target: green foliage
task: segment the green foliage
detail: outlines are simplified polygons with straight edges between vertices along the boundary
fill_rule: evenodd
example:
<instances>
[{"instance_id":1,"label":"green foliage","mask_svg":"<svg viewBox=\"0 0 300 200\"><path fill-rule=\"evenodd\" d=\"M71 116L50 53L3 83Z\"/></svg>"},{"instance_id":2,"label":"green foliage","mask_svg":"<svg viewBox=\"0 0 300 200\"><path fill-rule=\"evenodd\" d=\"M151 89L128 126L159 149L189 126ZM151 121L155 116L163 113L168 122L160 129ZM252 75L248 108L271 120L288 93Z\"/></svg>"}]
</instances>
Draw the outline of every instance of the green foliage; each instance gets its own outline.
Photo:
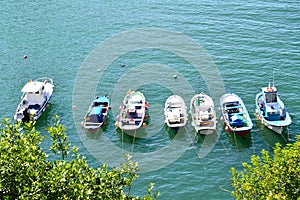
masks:
<instances>
[{"instance_id":1,"label":"green foliage","mask_svg":"<svg viewBox=\"0 0 300 200\"><path fill-rule=\"evenodd\" d=\"M283 149L280 144L276 144L274 151L273 160L267 151L263 150L261 157L254 154L251 158L252 165L247 163L242 163L244 170L243 172L239 172L234 168L231 169L232 177L232 185L234 189L232 195L239 199L300 199L300 136L298 136L297 141L293 144L287 144Z\"/></svg>"},{"instance_id":2,"label":"green foliage","mask_svg":"<svg viewBox=\"0 0 300 200\"><path fill-rule=\"evenodd\" d=\"M4 119L2 124L3 128L1 130L0 153L0 199L6 199L29 198L34 197L37 199L41 199L41 195L40 191L45 187L41 184L44 182L45 172L49 170L50 165L46 162L46 155L38 145L39 145L42 139L34 129L30 132L27 130L22 129L20 124L10 124L8 119Z\"/></svg>"},{"instance_id":3,"label":"green foliage","mask_svg":"<svg viewBox=\"0 0 300 200\"><path fill-rule=\"evenodd\" d=\"M55 154L61 154L63 161L67 155L68 155L70 147L70 145L67 141L67 137L65 133L66 128L61 124L60 125L60 121L58 115L55 115L54 118L54 126L51 126L47 129L50 134L53 144L50 148Z\"/></svg>"},{"instance_id":4,"label":"green foliage","mask_svg":"<svg viewBox=\"0 0 300 200\"><path fill-rule=\"evenodd\" d=\"M109 169L107 165L103 164L100 168L95 169L89 166L84 157L79 155L77 147L72 147L68 161L64 160L69 153L70 146L65 133L65 129L59 122L59 117L55 115L54 126L47 128L53 141L51 149L54 153L62 155L62 160L48 161L47 156L39 146L43 139L35 129L32 123L25 124L23 127L19 124L11 124L7 118L3 120L0 131L0 199L145 199L155 199L159 195L158 191L152 194L153 184L150 183L147 196L139 197L130 195L130 188L132 183L137 177L136 171L138 170L137 163L133 162L128 154L125 158L126 162L119 168L115 168Z\"/></svg>"}]
</instances>

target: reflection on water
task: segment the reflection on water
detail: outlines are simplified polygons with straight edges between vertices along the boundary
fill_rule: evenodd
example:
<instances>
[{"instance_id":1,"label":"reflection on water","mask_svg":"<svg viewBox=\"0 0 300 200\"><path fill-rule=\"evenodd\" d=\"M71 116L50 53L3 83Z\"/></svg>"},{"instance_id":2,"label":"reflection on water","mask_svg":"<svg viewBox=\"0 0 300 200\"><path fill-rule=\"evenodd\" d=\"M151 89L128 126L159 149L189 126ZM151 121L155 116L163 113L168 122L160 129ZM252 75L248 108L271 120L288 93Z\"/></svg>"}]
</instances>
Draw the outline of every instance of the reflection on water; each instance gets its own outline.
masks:
<instances>
[{"instance_id":1,"label":"reflection on water","mask_svg":"<svg viewBox=\"0 0 300 200\"><path fill-rule=\"evenodd\" d=\"M97 129L93 129L89 130L82 128L83 132L86 134L87 138L94 140L95 140L99 139L102 133L106 131L107 127L106 125L103 126Z\"/></svg>"},{"instance_id":2,"label":"reflection on water","mask_svg":"<svg viewBox=\"0 0 300 200\"><path fill-rule=\"evenodd\" d=\"M179 130L179 128L175 127L172 128L168 127L165 123L164 128L165 130L167 135L169 136L170 140L174 139L174 138Z\"/></svg>"},{"instance_id":3,"label":"reflection on water","mask_svg":"<svg viewBox=\"0 0 300 200\"><path fill-rule=\"evenodd\" d=\"M227 131L228 132L225 132L228 139L232 145L234 147L238 149L239 150L241 150L252 147L253 143L252 142L252 132L249 133L243 137L240 136L231 132Z\"/></svg>"},{"instance_id":4,"label":"reflection on water","mask_svg":"<svg viewBox=\"0 0 300 200\"><path fill-rule=\"evenodd\" d=\"M279 143L284 146L289 142L289 133L288 128L285 128L282 133L283 134L279 134L269 129L262 124L257 119L256 123L256 127L258 127L259 131L258 133L264 138L264 141L266 141L270 147L274 147L276 143Z\"/></svg>"},{"instance_id":5,"label":"reflection on water","mask_svg":"<svg viewBox=\"0 0 300 200\"><path fill-rule=\"evenodd\" d=\"M213 131L212 133L204 135L205 134L201 134L194 132L191 138L193 138L193 146L196 147L197 151L198 158L202 159L203 158L211 152L217 141L219 137L219 135L217 131ZM213 130L207 130L210 132Z\"/></svg>"}]
</instances>

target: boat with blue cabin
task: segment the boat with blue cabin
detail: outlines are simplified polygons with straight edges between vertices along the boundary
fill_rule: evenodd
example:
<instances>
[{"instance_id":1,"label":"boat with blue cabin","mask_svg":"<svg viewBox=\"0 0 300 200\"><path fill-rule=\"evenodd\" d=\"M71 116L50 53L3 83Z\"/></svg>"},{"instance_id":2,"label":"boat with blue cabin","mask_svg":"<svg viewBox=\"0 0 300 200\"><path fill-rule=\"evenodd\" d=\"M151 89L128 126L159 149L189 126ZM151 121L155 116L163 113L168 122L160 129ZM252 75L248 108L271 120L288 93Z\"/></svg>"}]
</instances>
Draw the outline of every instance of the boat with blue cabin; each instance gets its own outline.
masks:
<instances>
[{"instance_id":1,"label":"boat with blue cabin","mask_svg":"<svg viewBox=\"0 0 300 200\"><path fill-rule=\"evenodd\" d=\"M29 80L20 91L24 93L21 97L21 101L18 106L14 115L14 119L19 122L23 122L28 121L30 120L35 121L39 118L46 109L47 108L54 90L54 86L53 81L51 78L43 77L35 80L34 81L30 80Z\"/></svg>"},{"instance_id":2,"label":"boat with blue cabin","mask_svg":"<svg viewBox=\"0 0 300 200\"><path fill-rule=\"evenodd\" d=\"M109 96L96 96L95 98L90 105L86 115L82 124L83 128L87 130L96 130L100 128L102 126L106 124L107 117L109 108L110 108L110 101L108 97Z\"/></svg>"},{"instance_id":3,"label":"boat with blue cabin","mask_svg":"<svg viewBox=\"0 0 300 200\"><path fill-rule=\"evenodd\" d=\"M138 91L133 91L129 90L126 94L120 107L120 113L117 118L117 122L115 123L116 127L121 129L122 130L132 131L135 130L139 129L140 127L144 127L147 125L144 122L146 114L146 110L148 109L148 105L149 105L145 97L142 92Z\"/></svg>"},{"instance_id":4,"label":"boat with blue cabin","mask_svg":"<svg viewBox=\"0 0 300 200\"><path fill-rule=\"evenodd\" d=\"M237 95L233 93L227 93L222 96L220 100L221 109L222 113L222 117L224 121L226 126L225 128L231 132L238 135L243 136L244 136L250 132L253 126L253 124L245 105L241 98Z\"/></svg>"},{"instance_id":5,"label":"boat with blue cabin","mask_svg":"<svg viewBox=\"0 0 300 200\"><path fill-rule=\"evenodd\" d=\"M284 128L291 124L292 122L291 118L284 104L280 99L278 95L278 92L276 87L269 84L268 87L263 87L261 92L256 95L256 116L262 123L264 125L268 128L279 134L281 134Z\"/></svg>"}]
</instances>

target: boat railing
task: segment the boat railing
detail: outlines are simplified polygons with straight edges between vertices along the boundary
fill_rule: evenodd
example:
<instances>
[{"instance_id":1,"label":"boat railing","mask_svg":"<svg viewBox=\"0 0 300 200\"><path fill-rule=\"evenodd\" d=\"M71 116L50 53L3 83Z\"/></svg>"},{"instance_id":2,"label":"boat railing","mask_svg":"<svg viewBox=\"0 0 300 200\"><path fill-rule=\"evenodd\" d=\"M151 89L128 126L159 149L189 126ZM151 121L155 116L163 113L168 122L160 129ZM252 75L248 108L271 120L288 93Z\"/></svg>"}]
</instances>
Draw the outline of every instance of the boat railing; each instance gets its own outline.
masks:
<instances>
[{"instance_id":1,"label":"boat railing","mask_svg":"<svg viewBox=\"0 0 300 200\"><path fill-rule=\"evenodd\" d=\"M34 81L38 81L45 82L46 81L53 85L53 80L50 78L46 77L42 77L37 79Z\"/></svg>"},{"instance_id":2,"label":"boat railing","mask_svg":"<svg viewBox=\"0 0 300 200\"><path fill-rule=\"evenodd\" d=\"M97 125L101 124L101 122L85 122L86 125Z\"/></svg>"},{"instance_id":3,"label":"boat railing","mask_svg":"<svg viewBox=\"0 0 300 200\"><path fill-rule=\"evenodd\" d=\"M21 97L21 99L23 99L27 93L25 92L24 91Z\"/></svg>"}]
</instances>

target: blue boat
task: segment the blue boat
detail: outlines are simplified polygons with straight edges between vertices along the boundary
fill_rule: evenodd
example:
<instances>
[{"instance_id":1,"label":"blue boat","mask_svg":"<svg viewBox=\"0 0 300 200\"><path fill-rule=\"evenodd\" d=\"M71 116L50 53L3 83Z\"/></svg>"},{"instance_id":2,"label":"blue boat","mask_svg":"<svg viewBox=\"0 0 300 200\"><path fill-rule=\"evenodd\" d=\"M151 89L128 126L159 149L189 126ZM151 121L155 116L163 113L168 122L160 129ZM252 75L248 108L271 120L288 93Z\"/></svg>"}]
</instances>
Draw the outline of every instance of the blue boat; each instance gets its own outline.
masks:
<instances>
[{"instance_id":1,"label":"blue boat","mask_svg":"<svg viewBox=\"0 0 300 200\"><path fill-rule=\"evenodd\" d=\"M263 87L261 92L256 95L256 116L262 123L265 126L279 134L281 134L284 128L291 124L292 122L291 118L286 108L283 103L278 96L278 92L275 86L270 87L270 83L268 87Z\"/></svg>"},{"instance_id":2,"label":"blue boat","mask_svg":"<svg viewBox=\"0 0 300 200\"><path fill-rule=\"evenodd\" d=\"M222 96L220 100L221 109L222 113L222 117L224 121L226 126L225 128L231 132L238 135L243 136L244 136L250 132L253 126L252 120L251 119L245 106L245 105L240 97L235 94L231 93L227 93Z\"/></svg>"},{"instance_id":3,"label":"blue boat","mask_svg":"<svg viewBox=\"0 0 300 200\"><path fill-rule=\"evenodd\" d=\"M107 96L97 96L92 102L90 106L89 107L87 114L85 115L85 119L82 124L83 127L88 130L96 130L100 128L101 126L106 124L107 114L108 114L108 110L110 107L110 102Z\"/></svg>"}]
</instances>

